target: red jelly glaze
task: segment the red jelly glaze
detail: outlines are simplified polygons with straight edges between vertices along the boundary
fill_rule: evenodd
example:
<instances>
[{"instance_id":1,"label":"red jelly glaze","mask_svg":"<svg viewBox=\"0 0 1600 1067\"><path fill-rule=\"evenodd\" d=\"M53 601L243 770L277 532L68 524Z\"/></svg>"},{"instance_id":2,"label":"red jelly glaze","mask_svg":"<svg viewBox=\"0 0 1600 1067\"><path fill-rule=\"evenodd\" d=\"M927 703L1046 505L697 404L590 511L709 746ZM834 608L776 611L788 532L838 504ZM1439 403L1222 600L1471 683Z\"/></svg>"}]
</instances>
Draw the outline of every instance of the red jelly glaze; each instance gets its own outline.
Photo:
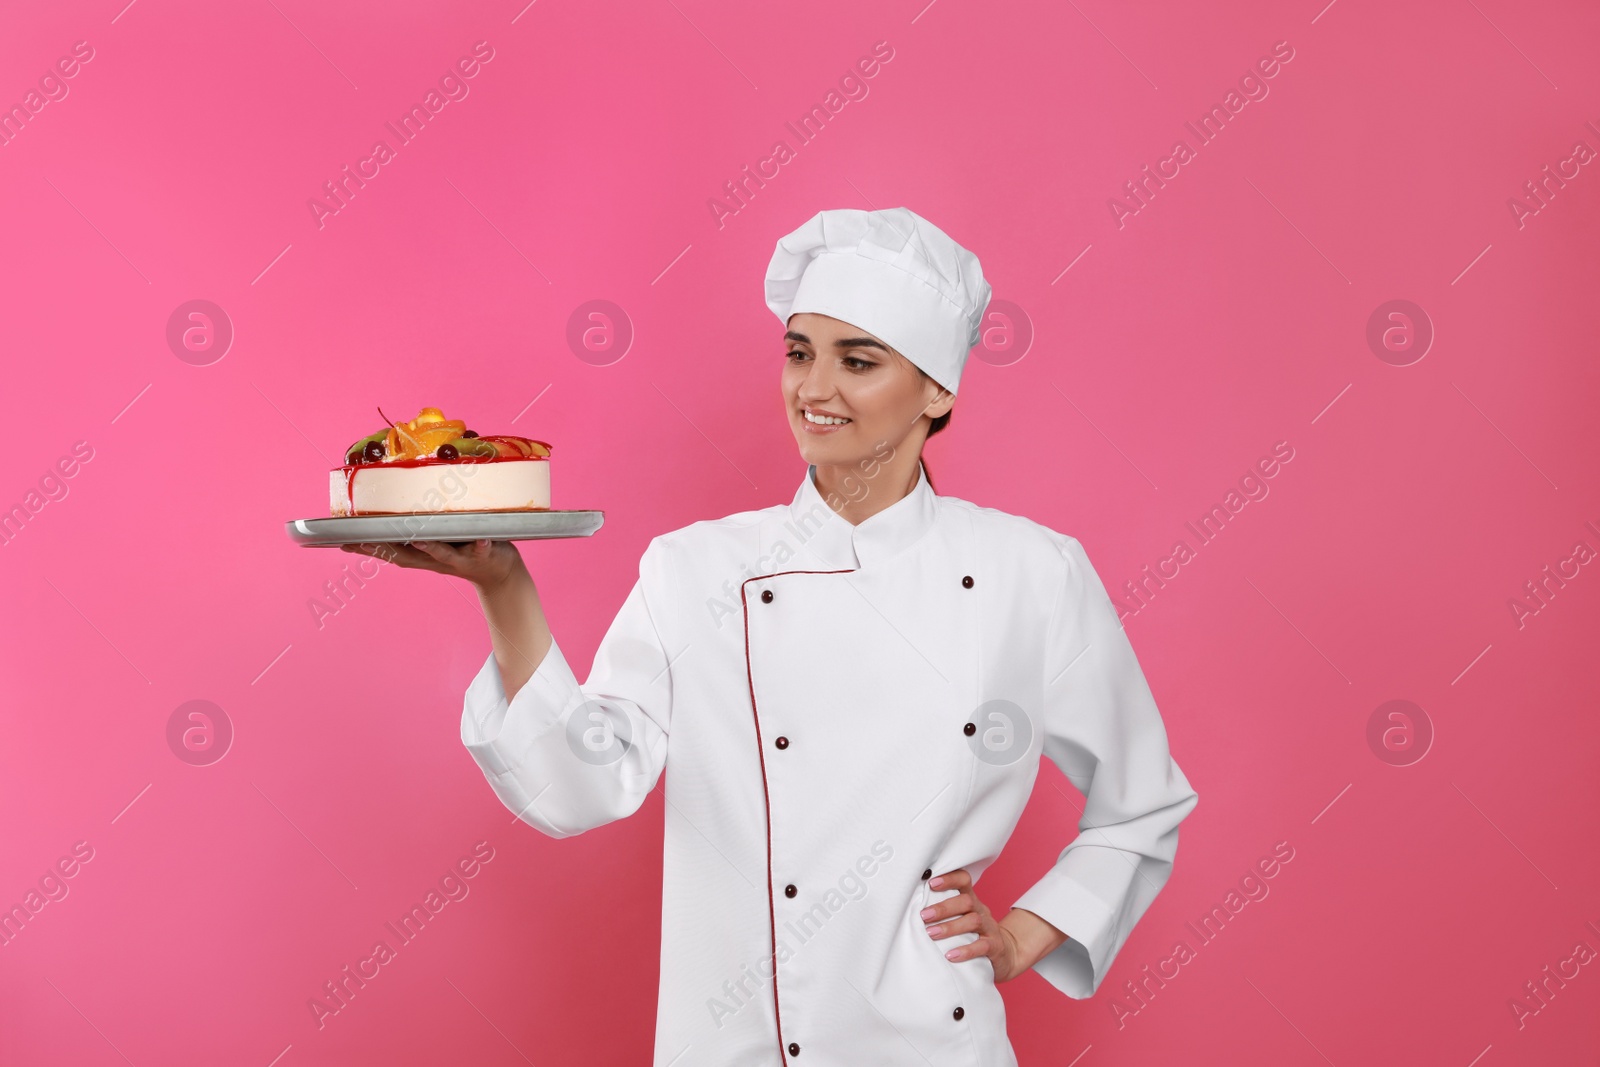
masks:
<instances>
[{"instance_id":1,"label":"red jelly glaze","mask_svg":"<svg viewBox=\"0 0 1600 1067\"><path fill-rule=\"evenodd\" d=\"M355 472L364 468L402 467L417 467L474 463L525 462L548 462L550 457L530 457L508 456L487 457L466 455L453 460L446 460L431 456L414 459L387 460L374 463L346 464L341 467L346 484L349 515L354 516L353 485Z\"/></svg>"}]
</instances>

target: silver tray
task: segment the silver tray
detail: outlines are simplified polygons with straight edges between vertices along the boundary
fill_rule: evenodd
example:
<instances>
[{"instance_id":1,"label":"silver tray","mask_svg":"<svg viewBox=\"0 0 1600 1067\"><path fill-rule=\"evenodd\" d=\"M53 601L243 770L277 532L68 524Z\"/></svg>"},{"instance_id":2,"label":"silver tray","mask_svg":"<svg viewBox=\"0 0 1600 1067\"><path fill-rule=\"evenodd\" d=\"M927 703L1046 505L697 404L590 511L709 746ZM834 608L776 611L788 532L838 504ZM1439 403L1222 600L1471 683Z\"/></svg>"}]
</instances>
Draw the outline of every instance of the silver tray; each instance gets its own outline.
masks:
<instances>
[{"instance_id":1,"label":"silver tray","mask_svg":"<svg viewBox=\"0 0 1600 1067\"><path fill-rule=\"evenodd\" d=\"M468 542L481 539L509 541L583 537L590 536L603 525L604 512L596 510L552 510L548 511L448 512L296 519L285 523L289 538L304 547L330 547L358 543L407 543L417 541Z\"/></svg>"}]
</instances>

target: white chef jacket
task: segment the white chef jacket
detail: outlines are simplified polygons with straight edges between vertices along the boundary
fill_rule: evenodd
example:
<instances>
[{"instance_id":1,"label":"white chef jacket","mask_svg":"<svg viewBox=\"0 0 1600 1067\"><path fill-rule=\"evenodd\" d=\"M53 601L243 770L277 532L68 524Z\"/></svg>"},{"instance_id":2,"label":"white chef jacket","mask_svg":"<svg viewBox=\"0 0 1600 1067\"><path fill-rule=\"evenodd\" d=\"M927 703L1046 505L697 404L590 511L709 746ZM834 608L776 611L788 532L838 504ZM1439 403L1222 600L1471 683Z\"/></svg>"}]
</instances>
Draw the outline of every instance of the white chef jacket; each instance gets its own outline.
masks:
<instances>
[{"instance_id":1,"label":"white chef jacket","mask_svg":"<svg viewBox=\"0 0 1600 1067\"><path fill-rule=\"evenodd\" d=\"M1198 798L1169 752L1164 723L1110 600L1078 541L1026 519L933 492L920 468L913 492L854 526L823 501L810 467L791 503L695 523L652 539L641 558L639 577L598 648L587 682L579 684L557 642L508 705L492 653L466 690L460 737L504 805L547 836L568 837L633 814L666 768L662 937L654 1067L840 1067L866 1064L1007 1067L1016 1063L990 961L944 958L976 933L931 939L918 912L957 891L929 891L926 876L964 867L977 879L1002 850L1029 798L1043 753L1087 798L1078 833L1047 872L1016 901L1070 936L1033 968L1068 997L1088 998L1171 873L1180 825Z\"/></svg>"}]
</instances>

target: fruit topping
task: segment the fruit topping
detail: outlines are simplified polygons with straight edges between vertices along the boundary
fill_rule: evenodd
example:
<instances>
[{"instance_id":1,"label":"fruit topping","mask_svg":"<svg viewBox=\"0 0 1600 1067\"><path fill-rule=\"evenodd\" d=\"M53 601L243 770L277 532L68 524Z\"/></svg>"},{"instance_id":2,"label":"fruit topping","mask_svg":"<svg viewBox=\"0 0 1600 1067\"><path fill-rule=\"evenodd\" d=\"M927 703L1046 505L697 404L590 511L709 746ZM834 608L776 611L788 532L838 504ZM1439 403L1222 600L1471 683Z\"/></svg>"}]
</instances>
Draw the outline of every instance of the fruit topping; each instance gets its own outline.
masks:
<instances>
[{"instance_id":1,"label":"fruit topping","mask_svg":"<svg viewBox=\"0 0 1600 1067\"><path fill-rule=\"evenodd\" d=\"M414 437L401 426L394 426L388 432L385 440L387 456L399 459L414 458L417 453L414 447L408 447L408 441L414 441Z\"/></svg>"},{"instance_id":2,"label":"fruit topping","mask_svg":"<svg viewBox=\"0 0 1600 1067\"><path fill-rule=\"evenodd\" d=\"M496 443L501 455L528 457L548 457L551 451L550 446L544 442L512 435L491 435L481 439Z\"/></svg>"},{"instance_id":3,"label":"fruit topping","mask_svg":"<svg viewBox=\"0 0 1600 1067\"><path fill-rule=\"evenodd\" d=\"M346 450L346 464L352 464L369 461L364 458L369 446L374 443L378 443L381 447L388 431L380 431L358 440L350 445Z\"/></svg>"},{"instance_id":4,"label":"fruit topping","mask_svg":"<svg viewBox=\"0 0 1600 1067\"><path fill-rule=\"evenodd\" d=\"M423 427L414 433L420 455L430 455L435 453L439 447L459 437L460 429L437 424L423 424Z\"/></svg>"},{"instance_id":5,"label":"fruit topping","mask_svg":"<svg viewBox=\"0 0 1600 1067\"><path fill-rule=\"evenodd\" d=\"M467 457L495 457L499 455L499 451L494 446L492 442L476 437L470 437L462 436L441 447L440 452L442 457L444 448L452 448L458 456Z\"/></svg>"},{"instance_id":6,"label":"fruit topping","mask_svg":"<svg viewBox=\"0 0 1600 1067\"><path fill-rule=\"evenodd\" d=\"M509 442L492 437L487 437L479 439L495 451L495 456L502 457L522 458L523 453Z\"/></svg>"},{"instance_id":7,"label":"fruit topping","mask_svg":"<svg viewBox=\"0 0 1600 1067\"><path fill-rule=\"evenodd\" d=\"M378 411L389 427L355 442L346 450L346 464L353 464L436 458L443 460L513 458L546 458L552 452L548 443L514 435L482 435L468 428L463 420L446 419L439 408L423 407L415 418L397 424Z\"/></svg>"}]
</instances>

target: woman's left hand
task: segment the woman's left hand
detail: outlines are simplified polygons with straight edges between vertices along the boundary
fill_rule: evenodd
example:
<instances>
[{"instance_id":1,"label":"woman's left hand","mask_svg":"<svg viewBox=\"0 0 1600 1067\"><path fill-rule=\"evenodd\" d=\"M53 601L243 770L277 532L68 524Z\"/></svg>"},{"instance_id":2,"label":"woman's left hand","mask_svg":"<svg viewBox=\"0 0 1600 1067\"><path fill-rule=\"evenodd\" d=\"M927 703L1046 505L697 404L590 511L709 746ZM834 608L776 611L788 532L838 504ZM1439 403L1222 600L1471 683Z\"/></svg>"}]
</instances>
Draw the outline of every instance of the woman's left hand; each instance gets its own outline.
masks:
<instances>
[{"instance_id":1,"label":"woman's left hand","mask_svg":"<svg viewBox=\"0 0 1600 1067\"><path fill-rule=\"evenodd\" d=\"M968 944L955 947L946 953L947 958L958 962L985 956L991 961L996 983L1014 978L1027 968L1021 965L1019 946L1012 932L994 918L989 908L976 896L970 874L964 868L931 878L929 888L937 890L957 889L959 894L931 905L921 912L930 936L937 940L959 933L976 931L979 936Z\"/></svg>"}]
</instances>

